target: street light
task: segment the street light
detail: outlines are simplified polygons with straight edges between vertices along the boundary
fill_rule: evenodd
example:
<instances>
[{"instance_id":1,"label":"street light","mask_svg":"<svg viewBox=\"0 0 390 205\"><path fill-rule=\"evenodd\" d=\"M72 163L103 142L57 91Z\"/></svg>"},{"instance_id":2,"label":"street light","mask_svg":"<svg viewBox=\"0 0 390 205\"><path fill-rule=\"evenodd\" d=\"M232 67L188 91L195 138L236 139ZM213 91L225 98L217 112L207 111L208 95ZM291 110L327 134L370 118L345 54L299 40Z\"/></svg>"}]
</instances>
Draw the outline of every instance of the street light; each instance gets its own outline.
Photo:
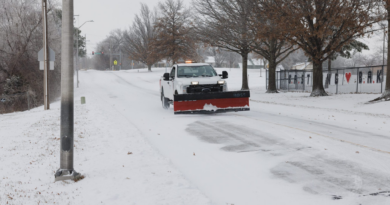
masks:
<instances>
[{"instance_id":1,"label":"street light","mask_svg":"<svg viewBox=\"0 0 390 205\"><path fill-rule=\"evenodd\" d=\"M76 65L77 81L77 89L79 86L79 81L78 74L79 66L78 68L79 62L78 63L79 57L79 48L78 44L79 40L79 31L82 26L89 22L95 22L92 20L90 20L85 22L80 26L78 27L77 32L76 46L77 48L76 61Z\"/></svg>"},{"instance_id":2,"label":"street light","mask_svg":"<svg viewBox=\"0 0 390 205\"><path fill-rule=\"evenodd\" d=\"M74 169L74 143L74 78L74 61L72 55L74 47L74 22L73 24L74 5L73 0L64 0L62 7L62 39L61 48L62 52L61 69L61 111L60 154L60 167L55 174L55 181L58 181L72 179L77 179L81 177Z\"/></svg>"}]
</instances>

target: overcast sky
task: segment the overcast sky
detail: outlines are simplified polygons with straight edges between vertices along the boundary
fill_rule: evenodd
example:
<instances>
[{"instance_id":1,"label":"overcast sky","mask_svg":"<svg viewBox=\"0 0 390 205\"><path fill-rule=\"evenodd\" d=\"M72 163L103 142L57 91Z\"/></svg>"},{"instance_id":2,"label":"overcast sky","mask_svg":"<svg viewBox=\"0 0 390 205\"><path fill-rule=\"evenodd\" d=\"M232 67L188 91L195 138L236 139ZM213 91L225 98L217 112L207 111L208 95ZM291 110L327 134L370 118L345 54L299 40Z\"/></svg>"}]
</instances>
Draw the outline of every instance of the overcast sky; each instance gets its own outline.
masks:
<instances>
[{"instance_id":1,"label":"overcast sky","mask_svg":"<svg viewBox=\"0 0 390 205\"><path fill-rule=\"evenodd\" d=\"M159 1L164 1L162 0L88 0L78 0L74 1L75 11L75 15L79 15L79 22L77 22L77 16L75 26L79 26L89 20L94 20L94 23L88 23L81 27L82 35L86 34L89 41L87 44L88 55L91 55L91 51L96 51L96 44L103 40L108 35L110 31L117 29L128 29L129 25L131 25L134 18L134 15L139 13L141 2L147 4L151 8L157 7ZM370 46L370 51L366 51L362 53L373 53L376 49L376 47L381 46L381 37L378 36L373 39L361 39ZM187 6L190 4L191 0L184 0Z\"/></svg>"},{"instance_id":2,"label":"overcast sky","mask_svg":"<svg viewBox=\"0 0 390 205\"><path fill-rule=\"evenodd\" d=\"M117 29L127 29L132 23L135 14L138 14L140 10L140 6L141 2L147 4L151 8L157 7L159 0L90 0L78 0L74 2L74 14L80 16L76 18L76 22L75 26L79 26L86 21L93 20L95 23L87 23L81 27L82 35L86 34L89 41L87 45L88 54L91 55L91 52L96 50L96 44L104 39L108 35L110 31ZM184 0L187 6L192 0ZM77 18L79 18L79 22L77 22Z\"/></svg>"}]
</instances>

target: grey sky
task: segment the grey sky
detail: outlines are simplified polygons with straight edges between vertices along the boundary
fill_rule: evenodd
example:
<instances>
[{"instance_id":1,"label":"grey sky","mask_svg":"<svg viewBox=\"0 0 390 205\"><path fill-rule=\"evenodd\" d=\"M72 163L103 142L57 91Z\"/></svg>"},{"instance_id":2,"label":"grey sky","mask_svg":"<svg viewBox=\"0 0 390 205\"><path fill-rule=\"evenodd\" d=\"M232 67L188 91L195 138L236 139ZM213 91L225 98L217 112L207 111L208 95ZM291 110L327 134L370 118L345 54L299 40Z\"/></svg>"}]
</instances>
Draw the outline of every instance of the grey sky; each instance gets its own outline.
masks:
<instances>
[{"instance_id":1,"label":"grey sky","mask_svg":"<svg viewBox=\"0 0 390 205\"><path fill-rule=\"evenodd\" d=\"M147 4L151 8L157 7L159 1L164 1L162 0L92 0L74 0L75 8L75 15L79 15L79 22L76 21L76 26L79 26L86 21L90 20L94 20L94 23L87 23L81 28L82 32L82 36L86 34L89 41L87 44L88 55L91 55L91 51L96 51L96 44L104 39L108 35L110 31L117 29L127 29L132 23L135 14L138 14L140 10L140 2ZM377 47L381 46L381 38L380 35L372 39L361 39L370 46L370 51L365 51L362 53L374 53ZM191 0L184 0L184 1L188 7Z\"/></svg>"},{"instance_id":2,"label":"grey sky","mask_svg":"<svg viewBox=\"0 0 390 205\"><path fill-rule=\"evenodd\" d=\"M135 14L138 14L140 10L140 2L147 4L151 8L157 7L159 0L89 0L78 0L74 2L75 9L74 14L79 16L79 22L77 22L77 16L75 26L79 26L86 21L90 20L94 20L94 23L88 23L81 27L82 35L87 35L87 40L91 40L87 44L88 55L90 55L92 51L95 51L97 43L101 41L108 35L110 31L117 29L127 29L132 23ZM191 0L183 0L188 5Z\"/></svg>"}]
</instances>

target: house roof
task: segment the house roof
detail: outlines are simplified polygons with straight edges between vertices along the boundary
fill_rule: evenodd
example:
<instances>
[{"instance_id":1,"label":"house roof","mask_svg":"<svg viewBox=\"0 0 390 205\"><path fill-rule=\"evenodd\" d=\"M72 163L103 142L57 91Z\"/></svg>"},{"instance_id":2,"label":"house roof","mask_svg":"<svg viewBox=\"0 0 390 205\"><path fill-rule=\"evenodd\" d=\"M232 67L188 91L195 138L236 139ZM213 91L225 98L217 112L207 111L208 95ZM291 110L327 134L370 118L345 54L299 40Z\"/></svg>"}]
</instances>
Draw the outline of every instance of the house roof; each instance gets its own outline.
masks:
<instances>
[{"instance_id":1,"label":"house roof","mask_svg":"<svg viewBox=\"0 0 390 205\"><path fill-rule=\"evenodd\" d=\"M206 61L205 59L205 63L215 63L215 57L211 56L207 56Z\"/></svg>"}]
</instances>

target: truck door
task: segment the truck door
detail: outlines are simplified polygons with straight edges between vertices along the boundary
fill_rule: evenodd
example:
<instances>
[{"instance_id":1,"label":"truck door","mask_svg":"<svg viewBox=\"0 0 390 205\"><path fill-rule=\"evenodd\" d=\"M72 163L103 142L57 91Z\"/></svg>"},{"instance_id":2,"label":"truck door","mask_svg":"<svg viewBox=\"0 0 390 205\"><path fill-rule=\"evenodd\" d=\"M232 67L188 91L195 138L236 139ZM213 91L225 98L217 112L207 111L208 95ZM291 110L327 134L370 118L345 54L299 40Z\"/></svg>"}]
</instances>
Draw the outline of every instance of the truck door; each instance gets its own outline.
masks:
<instances>
[{"instance_id":1,"label":"truck door","mask_svg":"<svg viewBox=\"0 0 390 205\"><path fill-rule=\"evenodd\" d=\"M170 81L168 81L169 89L167 93L167 97L172 100L173 100L174 88L175 88L174 85L175 80L176 76L175 67L173 67L170 74Z\"/></svg>"}]
</instances>

